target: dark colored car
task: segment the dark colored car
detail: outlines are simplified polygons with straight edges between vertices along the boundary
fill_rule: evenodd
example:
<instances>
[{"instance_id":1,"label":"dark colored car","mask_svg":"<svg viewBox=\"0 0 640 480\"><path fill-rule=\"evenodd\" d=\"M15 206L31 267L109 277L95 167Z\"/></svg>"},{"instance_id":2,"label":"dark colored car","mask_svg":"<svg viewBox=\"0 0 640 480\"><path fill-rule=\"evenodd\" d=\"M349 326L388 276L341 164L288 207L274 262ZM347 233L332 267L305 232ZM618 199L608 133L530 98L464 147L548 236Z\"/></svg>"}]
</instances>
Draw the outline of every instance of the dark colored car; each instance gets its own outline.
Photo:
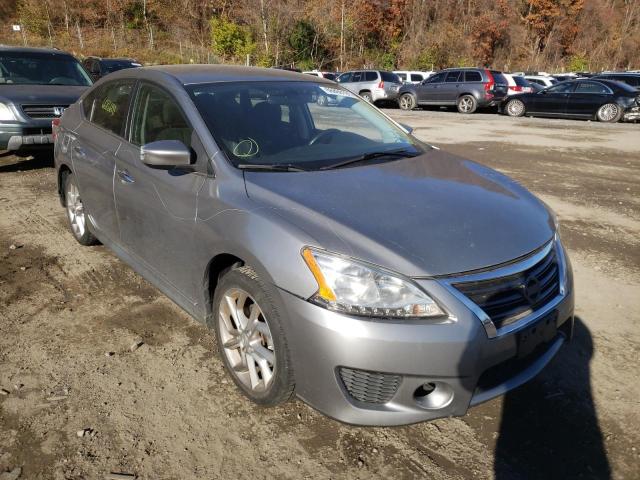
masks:
<instances>
[{"instance_id":1,"label":"dark colored car","mask_svg":"<svg viewBox=\"0 0 640 480\"><path fill-rule=\"evenodd\" d=\"M21 156L41 153L50 154L52 150L52 120L60 117L64 111L70 104L74 103L92 82L78 61L70 54L54 49L29 48L0 46L0 150L10 150Z\"/></svg>"},{"instance_id":2,"label":"dark colored car","mask_svg":"<svg viewBox=\"0 0 640 480\"><path fill-rule=\"evenodd\" d=\"M130 68L135 68L143 66L133 59L121 58L103 58L92 56L84 59L82 63L83 66L90 75L94 82L98 80L104 76L119 70Z\"/></svg>"},{"instance_id":3,"label":"dark colored car","mask_svg":"<svg viewBox=\"0 0 640 480\"><path fill-rule=\"evenodd\" d=\"M475 68L446 69L433 75L417 85L403 85L399 92L398 102L401 109L409 110L422 105L436 105L443 106L456 105L460 113L474 113L478 107L485 107L499 105L507 97L508 89L508 82L505 76L500 72L491 70Z\"/></svg>"},{"instance_id":4,"label":"dark colored car","mask_svg":"<svg viewBox=\"0 0 640 480\"><path fill-rule=\"evenodd\" d=\"M635 120L640 118L640 96L634 88L624 83L608 80L585 79L583 80L565 81L536 93L524 94L509 99L502 104L501 110L510 116L518 117L525 115L551 116L571 118L596 119L602 122L616 122L622 119L627 120Z\"/></svg>"},{"instance_id":5,"label":"dark colored car","mask_svg":"<svg viewBox=\"0 0 640 480\"><path fill-rule=\"evenodd\" d=\"M625 83L629 85L637 90L640 90L640 73L625 73L621 72L619 73L609 73L597 75L594 79L612 80Z\"/></svg>"}]
</instances>

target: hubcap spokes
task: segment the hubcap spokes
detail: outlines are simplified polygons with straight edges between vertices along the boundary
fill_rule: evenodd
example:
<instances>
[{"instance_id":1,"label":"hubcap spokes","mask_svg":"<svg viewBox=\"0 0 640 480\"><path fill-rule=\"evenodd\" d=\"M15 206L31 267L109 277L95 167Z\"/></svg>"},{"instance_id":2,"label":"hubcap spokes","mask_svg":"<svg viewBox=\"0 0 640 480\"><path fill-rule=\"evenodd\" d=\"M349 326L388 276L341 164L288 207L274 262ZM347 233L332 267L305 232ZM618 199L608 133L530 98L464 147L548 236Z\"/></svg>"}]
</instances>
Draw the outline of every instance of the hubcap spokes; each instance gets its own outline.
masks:
<instances>
[{"instance_id":1,"label":"hubcap spokes","mask_svg":"<svg viewBox=\"0 0 640 480\"><path fill-rule=\"evenodd\" d=\"M466 112L470 111L472 104L471 100L468 98L463 98L461 102L461 106L463 111Z\"/></svg>"},{"instance_id":2,"label":"hubcap spokes","mask_svg":"<svg viewBox=\"0 0 640 480\"><path fill-rule=\"evenodd\" d=\"M79 195L79 191L76 185L72 183L70 183L67 189L66 196L67 211L71 227L74 234L78 237L82 237L85 231L85 217L83 205Z\"/></svg>"},{"instance_id":3,"label":"hubcap spokes","mask_svg":"<svg viewBox=\"0 0 640 480\"><path fill-rule=\"evenodd\" d=\"M231 366L233 373L244 385L257 392L265 391L272 383L275 370L275 355L272 335L263 313L258 304L245 292L239 289L229 289L224 295L218 311L221 340L224 353Z\"/></svg>"},{"instance_id":4,"label":"hubcap spokes","mask_svg":"<svg viewBox=\"0 0 640 480\"><path fill-rule=\"evenodd\" d=\"M600 115L603 120L608 121L612 120L617 115L618 111L618 110L617 106L609 104L602 107L601 111L601 115Z\"/></svg>"}]
</instances>

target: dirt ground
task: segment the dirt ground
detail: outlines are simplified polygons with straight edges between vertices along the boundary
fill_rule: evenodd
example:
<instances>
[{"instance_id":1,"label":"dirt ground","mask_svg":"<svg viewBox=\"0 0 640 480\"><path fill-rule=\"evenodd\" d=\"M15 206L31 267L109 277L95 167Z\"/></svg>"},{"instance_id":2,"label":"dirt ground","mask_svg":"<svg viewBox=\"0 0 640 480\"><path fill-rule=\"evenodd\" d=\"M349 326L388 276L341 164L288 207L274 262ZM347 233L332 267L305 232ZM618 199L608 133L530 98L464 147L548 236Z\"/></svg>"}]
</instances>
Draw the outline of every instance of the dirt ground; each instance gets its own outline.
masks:
<instances>
[{"instance_id":1,"label":"dirt ground","mask_svg":"<svg viewBox=\"0 0 640 480\"><path fill-rule=\"evenodd\" d=\"M321 415L297 400L275 409L261 409L249 403L228 380L215 350L212 335L101 246L80 248L67 230L64 215L55 194L54 170L47 164L8 156L0 157L0 390L0 480L21 479L95 479L112 472L135 474L144 479L311 478L404 478L465 479L602 478L636 479L640 474L640 124L603 125L590 122L509 118L485 114L466 116L451 112L385 110L391 116L416 128L415 135L440 147L488 165L510 175L537 194L558 213L575 272L577 325L575 338L538 378L516 391L474 408L466 416L397 428L363 428L346 426ZM143 345L132 351L131 346L141 339Z\"/></svg>"}]
</instances>

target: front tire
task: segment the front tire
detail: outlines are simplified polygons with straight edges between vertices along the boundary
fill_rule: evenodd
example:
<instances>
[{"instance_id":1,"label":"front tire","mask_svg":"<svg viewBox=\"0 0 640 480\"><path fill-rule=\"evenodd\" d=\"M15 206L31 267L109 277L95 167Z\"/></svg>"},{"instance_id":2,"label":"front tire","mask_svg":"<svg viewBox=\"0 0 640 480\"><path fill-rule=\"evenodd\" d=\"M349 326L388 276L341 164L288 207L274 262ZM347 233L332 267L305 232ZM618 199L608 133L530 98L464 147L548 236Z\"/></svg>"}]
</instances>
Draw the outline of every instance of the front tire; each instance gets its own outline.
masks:
<instances>
[{"instance_id":1,"label":"front tire","mask_svg":"<svg viewBox=\"0 0 640 480\"><path fill-rule=\"evenodd\" d=\"M401 109L407 111L413 110L416 106L416 102L412 94L406 93L408 94L403 94L400 98L398 103L400 108Z\"/></svg>"},{"instance_id":2,"label":"front tire","mask_svg":"<svg viewBox=\"0 0 640 480\"><path fill-rule=\"evenodd\" d=\"M294 379L288 347L280 315L267 287L250 266L243 266L229 271L222 276L217 286L213 301L213 325L220 354L227 370L238 387L247 397L256 403L266 406L274 406L285 402L292 397L294 390Z\"/></svg>"},{"instance_id":3,"label":"front tire","mask_svg":"<svg viewBox=\"0 0 640 480\"><path fill-rule=\"evenodd\" d=\"M596 114L597 121L608 123L614 123L618 122L621 118L623 114L622 109L617 104L613 103L609 103L604 105L599 108Z\"/></svg>"},{"instance_id":4,"label":"front tire","mask_svg":"<svg viewBox=\"0 0 640 480\"><path fill-rule=\"evenodd\" d=\"M524 102L518 99L513 99L508 101L505 107L505 111L509 116L514 117L522 117L525 113L526 108L525 107Z\"/></svg>"},{"instance_id":5,"label":"front tire","mask_svg":"<svg viewBox=\"0 0 640 480\"><path fill-rule=\"evenodd\" d=\"M99 240L90 232L90 221L81 198L75 177L72 173L68 173L64 179L64 197L68 220L70 229L74 237L81 245L88 246L97 244Z\"/></svg>"},{"instance_id":6,"label":"front tire","mask_svg":"<svg viewBox=\"0 0 640 480\"><path fill-rule=\"evenodd\" d=\"M463 95L458 99L457 104L457 108L460 113L469 114L474 113L477 108L477 101L473 95Z\"/></svg>"}]
</instances>

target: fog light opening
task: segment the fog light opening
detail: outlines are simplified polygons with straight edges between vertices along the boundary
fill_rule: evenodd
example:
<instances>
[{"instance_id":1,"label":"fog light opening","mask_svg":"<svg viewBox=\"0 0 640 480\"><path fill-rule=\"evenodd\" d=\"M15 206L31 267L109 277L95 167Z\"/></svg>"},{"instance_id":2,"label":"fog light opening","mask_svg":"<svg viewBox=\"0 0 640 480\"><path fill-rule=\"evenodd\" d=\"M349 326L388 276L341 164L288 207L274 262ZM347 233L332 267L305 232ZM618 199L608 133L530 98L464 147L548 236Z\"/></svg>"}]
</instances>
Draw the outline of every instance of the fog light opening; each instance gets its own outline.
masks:
<instances>
[{"instance_id":1,"label":"fog light opening","mask_svg":"<svg viewBox=\"0 0 640 480\"><path fill-rule=\"evenodd\" d=\"M440 409L446 407L452 402L454 394L451 386L443 382L430 382L419 386L414 392L414 401L422 408L432 410Z\"/></svg>"}]
</instances>

